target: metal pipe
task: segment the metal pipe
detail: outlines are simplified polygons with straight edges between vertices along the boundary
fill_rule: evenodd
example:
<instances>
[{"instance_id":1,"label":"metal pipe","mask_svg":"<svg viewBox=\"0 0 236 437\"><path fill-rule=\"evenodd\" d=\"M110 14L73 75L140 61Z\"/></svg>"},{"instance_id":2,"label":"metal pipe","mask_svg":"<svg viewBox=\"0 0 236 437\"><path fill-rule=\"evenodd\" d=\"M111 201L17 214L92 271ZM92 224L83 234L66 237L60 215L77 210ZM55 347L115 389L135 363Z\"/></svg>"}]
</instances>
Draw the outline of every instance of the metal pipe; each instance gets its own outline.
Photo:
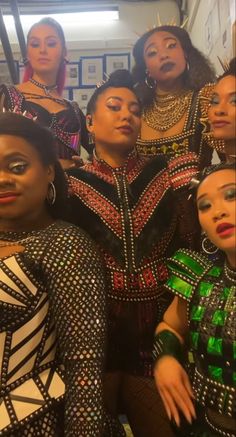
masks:
<instances>
[{"instance_id":1,"label":"metal pipe","mask_svg":"<svg viewBox=\"0 0 236 437\"><path fill-rule=\"evenodd\" d=\"M14 18L16 31L18 39L22 57L23 60L26 59L27 55L26 56L27 51L26 46L25 39L21 23L19 10L18 7L17 0L10 0L10 2L12 13Z\"/></svg>"},{"instance_id":2,"label":"metal pipe","mask_svg":"<svg viewBox=\"0 0 236 437\"><path fill-rule=\"evenodd\" d=\"M4 21L2 12L0 7L0 38L2 42L3 49L8 66L8 67L13 84L15 84L19 83L19 79L17 70L16 65L14 61L13 55L8 37Z\"/></svg>"}]
</instances>

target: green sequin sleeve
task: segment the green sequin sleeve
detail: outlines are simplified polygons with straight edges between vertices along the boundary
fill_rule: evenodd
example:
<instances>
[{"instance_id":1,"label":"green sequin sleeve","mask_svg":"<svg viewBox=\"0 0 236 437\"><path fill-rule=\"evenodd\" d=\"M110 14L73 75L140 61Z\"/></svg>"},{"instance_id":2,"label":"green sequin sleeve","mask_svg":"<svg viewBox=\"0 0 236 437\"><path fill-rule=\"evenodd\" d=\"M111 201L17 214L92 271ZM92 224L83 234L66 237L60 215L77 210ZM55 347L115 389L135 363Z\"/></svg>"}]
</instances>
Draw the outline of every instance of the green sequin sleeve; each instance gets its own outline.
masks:
<instances>
[{"instance_id":1,"label":"green sequin sleeve","mask_svg":"<svg viewBox=\"0 0 236 437\"><path fill-rule=\"evenodd\" d=\"M207 260L197 253L186 249L176 251L173 257L168 260L168 266L170 274L166 284L166 288L173 293L186 300L190 301L197 286L203 274L209 266L209 264ZM200 286L204 288L204 282ZM206 284L206 288L207 286L210 284Z\"/></svg>"}]
</instances>

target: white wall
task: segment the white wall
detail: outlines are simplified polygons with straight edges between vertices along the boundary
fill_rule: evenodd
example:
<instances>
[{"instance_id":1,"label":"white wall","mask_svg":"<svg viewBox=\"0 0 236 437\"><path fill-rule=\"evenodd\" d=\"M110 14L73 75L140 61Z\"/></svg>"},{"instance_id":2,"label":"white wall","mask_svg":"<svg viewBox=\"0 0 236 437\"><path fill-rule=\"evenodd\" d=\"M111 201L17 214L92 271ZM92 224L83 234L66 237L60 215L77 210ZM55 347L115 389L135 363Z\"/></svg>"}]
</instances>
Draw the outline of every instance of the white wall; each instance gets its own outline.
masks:
<instances>
[{"instance_id":1,"label":"white wall","mask_svg":"<svg viewBox=\"0 0 236 437\"><path fill-rule=\"evenodd\" d=\"M187 12L189 17L188 28L193 44L205 54L211 61L214 65L218 74L223 72L217 57L218 55L222 60L229 59L233 56L232 26L235 19L235 0L187 0Z\"/></svg>"},{"instance_id":2,"label":"white wall","mask_svg":"<svg viewBox=\"0 0 236 437\"><path fill-rule=\"evenodd\" d=\"M134 43L140 35L146 31L148 27L151 27L157 23L157 14L159 13L161 20L165 23L173 19L179 24L179 10L174 0L161 0L154 2L128 2L120 1L114 2L119 6L120 16L120 20L109 23L92 25L88 23L84 23L74 26L65 24L64 29L68 50L68 56L71 61L78 60L80 56L118 52L125 51L131 51ZM16 60L20 60L20 54L15 30L8 30L12 49ZM4 59L4 54L0 45L0 59ZM25 36L30 27L24 29Z\"/></svg>"}]
</instances>

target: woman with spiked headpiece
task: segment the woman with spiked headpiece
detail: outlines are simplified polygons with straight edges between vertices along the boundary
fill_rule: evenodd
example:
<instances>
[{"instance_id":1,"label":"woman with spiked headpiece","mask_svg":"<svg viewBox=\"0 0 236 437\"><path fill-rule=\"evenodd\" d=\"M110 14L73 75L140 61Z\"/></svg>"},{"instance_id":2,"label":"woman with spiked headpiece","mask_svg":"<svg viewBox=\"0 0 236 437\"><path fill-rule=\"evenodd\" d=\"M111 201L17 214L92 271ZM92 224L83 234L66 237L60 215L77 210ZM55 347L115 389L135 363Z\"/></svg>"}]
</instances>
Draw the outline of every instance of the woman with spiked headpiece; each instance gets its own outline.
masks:
<instances>
[{"instance_id":1,"label":"woman with spiked headpiece","mask_svg":"<svg viewBox=\"0 0 236 437\"><path fill-rule=\"evenodd\" d=\"M28 34L27 41L27 58L25 61L25 72L22 84L15 86L0 85L0 112L3 107L8 111L13 111L19 113L25 113L32 118L36 118L39 123L50 128L56 139L56 145L57 155L63 167L68 168L74 164L73 157L80 155L80 146L83 145L89 153L88 134L85 122L85 117L76 102L72 102L63 98L62 94L65 81L66 63L66 49L65 38L62 27L57 21L49 17L45 17L38 22L33 24Z\"/></svg>"},{"instance_id":2,"label":"woman with spiked headpiece","mask_svg":"<svg viewBox=\"0 0 236 437\"><path fill-rule=\"evenodd\" d=\"M133 50L135 62L133 73L137 85L137 89L144 106L142 121L141 135L137 143L139 152L146 155L155 155L161 153L171 156L193 151L199 155L200 169L211 163L212 149L207 142L207 137L202 135L205 130L205 124L201 123L201 119L207 116L208 101L212 91L212 83L215 79L214 71L205 58L193 45L188 34L184 28L172 25L161 25L146 32L136 43Z\"/></svg>"}]
</instances>

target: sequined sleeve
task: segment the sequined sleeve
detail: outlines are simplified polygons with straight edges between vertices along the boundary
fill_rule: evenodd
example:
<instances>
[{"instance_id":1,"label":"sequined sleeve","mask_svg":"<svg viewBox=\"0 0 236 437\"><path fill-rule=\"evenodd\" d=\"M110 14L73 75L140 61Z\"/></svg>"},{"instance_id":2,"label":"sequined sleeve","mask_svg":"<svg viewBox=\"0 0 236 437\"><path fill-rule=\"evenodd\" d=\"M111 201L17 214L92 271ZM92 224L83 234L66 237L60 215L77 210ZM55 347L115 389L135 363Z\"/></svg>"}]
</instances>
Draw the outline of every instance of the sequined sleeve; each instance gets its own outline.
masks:
<instances>
[{"instance_id":1,"label":"sequined sleeve","mask_svg":"<svg viewBox=\"0 0 236 437\"><path fill-rule=\"evenodd\" d=\"M65 230L63 237L47 256L53 257L53 268L48 272L50 285L51 308L56 328L61 359L65 367L65 382L66 386L65 403L65 437L100 437L103 419L102 398L102 375L104 352L105 333L104 282L103 267L99 256L92 241L83 233L75 228L71 227L72 231ZM47 258L44 263L47 265Z\"/></svg>"},{"instance_id":2,"label":"sequined sleeve","mask_svg":"<svg viewBox=\"0 0 236 437\"><path fill-rule=\"evenodd\" d=\"M212 274L214 277L214 267L211 262L201 255L196 252L191 251L186 249L179 250L169 259L167 263L170 275L168 280L165 286L168 290L182 298L188 301L191 301L192 297L202 278L203 275L207 270L209 275ZM205 285L201 286L207 286L207 282Z\"/></svg>"},{"instance_id":3,"label":"sequined sleeve","mask_svg":"<svg viewBox=\"0 0 236 437\"><path fill-rule=\"evenodd\" d=\"M200 228L197 217L196 210L194 206L193 198L189 196L189 187L191 179L195 176L198 170L198 156L194 153L189 153L184 155L171 159L168 164L169 173L172 187L175 194L175 203L174 208L175 208L178 221L176 239L176 248L181 247L186 247L195 250L199 250L200 238Z\"/></svg>"}]
</instances>

